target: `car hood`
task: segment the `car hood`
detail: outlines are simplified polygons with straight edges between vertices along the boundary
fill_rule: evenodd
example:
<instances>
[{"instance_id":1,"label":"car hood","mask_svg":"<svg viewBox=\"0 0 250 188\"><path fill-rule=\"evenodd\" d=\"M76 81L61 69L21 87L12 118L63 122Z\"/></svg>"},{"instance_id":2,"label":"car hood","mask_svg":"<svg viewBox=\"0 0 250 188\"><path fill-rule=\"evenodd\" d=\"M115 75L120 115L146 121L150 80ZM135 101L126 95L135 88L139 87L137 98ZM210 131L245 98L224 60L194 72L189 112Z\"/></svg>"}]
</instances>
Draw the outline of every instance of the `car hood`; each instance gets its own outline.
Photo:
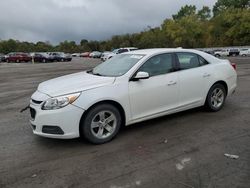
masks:
<instances>
[{"instance_id":1,"label":"car hood","mask_svg":"<svg viewBox=\"0 0 250 188\"><path fill-rule=\"evenodd\" d=\"M46 94L52 97L78 92L96 88L111 84L115 81L115 77L108 77L98 76L86 73L87 72L79 72L81 73L77 73L64 76L49 80L39 84L38 89L39 92Z\"/></svg>"}]
</instances>

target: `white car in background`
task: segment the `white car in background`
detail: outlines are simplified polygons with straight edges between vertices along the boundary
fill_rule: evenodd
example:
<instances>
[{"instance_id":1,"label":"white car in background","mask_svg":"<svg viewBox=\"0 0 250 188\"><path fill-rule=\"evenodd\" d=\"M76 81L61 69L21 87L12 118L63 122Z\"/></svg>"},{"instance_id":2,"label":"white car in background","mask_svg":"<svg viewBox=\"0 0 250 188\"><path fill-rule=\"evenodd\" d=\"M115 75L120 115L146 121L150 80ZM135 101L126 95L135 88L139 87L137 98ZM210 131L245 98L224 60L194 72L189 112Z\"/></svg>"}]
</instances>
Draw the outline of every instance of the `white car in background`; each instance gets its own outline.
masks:
<instances>
[{"instance_id":1,"label":"white car in background","mask_svg":"<svg viewBox=\"0 0 250 188\"><path fill-rule=\"evenodd\" d=\"M214 52L214 56L216 57L220 57L229 56L229 49L222 49L224 50L219 50Z\"/></svg>"},{"instance_id":2,"label":"white car in background","mask_svg":"<svg viewBox=\"0 0 250 188\"><path fill-rule=\"evenodd\" d=\"M67 139L82 136L92 143L99 144L107 142L116 136L122 126L126 126L139 122L182 111L201 106L205 106L211 111L215 112L221 110L224 104L227 96L229 96L236 90L237 80L236 67L227 60L222 60L203 52L195 50L179 49L148 49L129 52L117 55L91 70L56 78L39 84L37 90L32 96L30 101L31 123L34 134L46 137Z\"/></svg>"},{"instance_id":3,"label":"white car in background","mask_svg":"<svg viewBox=\"0 0 250 188\"><path fill-rule=\"evenodd\" d=\"M105 58L103 58L103 61L107 61L106 60L111 58L118 54L119 54L132 51L138 50L138 48L132 47L127 47L125 48L121 48L113 50L113 51L105 56Z\"/></svg>"},{"instance_id":4,"label":"white car in background","mask_svg":"<svg viewBox=\"0 0 250 188\"><path fill-rule=\"evenodd\" d=\"M102 61L106 61L108 56L109 56L109 54L113 53L109 51L106 51L102 53L101 58Z\"/></svg>"},{"instance_id":5,"label":"white car in background","mask_svg":"<svg viewBox=\"0 0 250 188\"><path fill-rule=\"evenodd\" d=\"M80 53L74 53L70 55L73 57L80 57Z\"/></svg>"},{"instance_id":6,"label":"white car in background","mask_svg":"<svg viewBox=\"0 0 250 188\"><path fill-rule=\"evenodd\" d=\"M240 56L250 56L250 49L241 49L240 52Z\"/></svg>"}]
</instances>

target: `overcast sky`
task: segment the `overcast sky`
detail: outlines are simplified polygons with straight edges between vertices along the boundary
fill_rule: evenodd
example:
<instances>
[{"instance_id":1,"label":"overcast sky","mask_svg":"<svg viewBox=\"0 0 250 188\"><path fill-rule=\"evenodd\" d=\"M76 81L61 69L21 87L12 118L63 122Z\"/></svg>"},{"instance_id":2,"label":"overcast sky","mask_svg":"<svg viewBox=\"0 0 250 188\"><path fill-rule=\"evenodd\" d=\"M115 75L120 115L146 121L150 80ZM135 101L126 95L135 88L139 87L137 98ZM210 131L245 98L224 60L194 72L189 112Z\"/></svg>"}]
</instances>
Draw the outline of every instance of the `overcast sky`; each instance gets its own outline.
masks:
<instances>
[{"instance_id":1,"label":"overcast sky","mask_svg":"<svg viewBox=\"0 0 250 188\"><path fill-rule=\"evenodd\" d=\"M181 6L188 4L192 4L200 8L205 5L211 7L212 7L217 0L0 0L0 40L12 38L22 41L30 41L34 42L41 41L49 41L55 44L61 41L68 40L74 40L78 43L81 39L96 40L102 40L107 39L114 35L137 32L143 30L149 26L153 27L158 26L162 23L164 19L169 18L179 10Z\"/></svg>"}]
</instances>

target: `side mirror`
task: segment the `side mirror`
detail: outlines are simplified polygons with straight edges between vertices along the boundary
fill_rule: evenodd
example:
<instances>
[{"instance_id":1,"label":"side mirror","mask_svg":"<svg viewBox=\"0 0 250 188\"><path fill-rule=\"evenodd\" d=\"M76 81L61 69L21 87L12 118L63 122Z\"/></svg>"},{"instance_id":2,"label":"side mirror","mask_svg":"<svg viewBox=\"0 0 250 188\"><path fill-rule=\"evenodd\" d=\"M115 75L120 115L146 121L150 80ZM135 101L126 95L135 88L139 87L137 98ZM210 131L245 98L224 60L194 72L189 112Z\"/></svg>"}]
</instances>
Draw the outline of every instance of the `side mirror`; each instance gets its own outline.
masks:
<instances>
[{"instance_id":1,"label":"side mirror","mask_svg":"<svg viewBox=\"0 0 250 188\"><path fill-rule=\"evenodd\" d=\"M148 79L150 77L148 72L137 72L137 73L132 79L132 81L137 81L141 79Z\"/></svg>"}]
</instances>

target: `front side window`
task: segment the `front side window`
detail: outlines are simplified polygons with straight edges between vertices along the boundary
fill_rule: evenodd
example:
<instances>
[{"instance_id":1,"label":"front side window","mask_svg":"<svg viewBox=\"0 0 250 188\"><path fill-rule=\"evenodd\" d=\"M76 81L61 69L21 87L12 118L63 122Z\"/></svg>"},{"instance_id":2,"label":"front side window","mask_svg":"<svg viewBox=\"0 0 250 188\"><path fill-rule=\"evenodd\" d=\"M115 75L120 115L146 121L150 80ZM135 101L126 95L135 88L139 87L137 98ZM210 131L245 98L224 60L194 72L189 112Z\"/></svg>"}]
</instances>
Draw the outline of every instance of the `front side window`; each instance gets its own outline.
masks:
<instances>
[{"instance_id":1,"label":"front side window","mask_svg":"<svg viewBox=\"0 0 250 188\"><path fill-rule=\"evenodd\" d=\"M99 65L93 69L90 73L101 76L105 76L116 77L121 76L126 73L140 60L144 57L144 55L136 54L119 54L108 60Z\"/></svg>"},{"instance_id":2,"label":"front side window","mask_svg":"<svg viewBox=\"0 0 250 188\"><path fill-rule=\"evenodd\" d=\"M168 73L172 71L173 69L173 61L172 54L160 54L162 55L157 55L151 58L145 63L142 65L138 71L146 72L149 73L150 76L155 76Z\"/></svg>"},{"instance_id":3,"label":"front side window","mask_svg":"<svg viewBox=\"0 0 250 188\"><path fill-rule=\"evenodd\" d=\"M192 53L177 53L177 57L179 61L180 65L180 69L182 70L189 69L193 68L198 67L200 66L199 59L197 55Z\"/></svg>"}]
</instances>

